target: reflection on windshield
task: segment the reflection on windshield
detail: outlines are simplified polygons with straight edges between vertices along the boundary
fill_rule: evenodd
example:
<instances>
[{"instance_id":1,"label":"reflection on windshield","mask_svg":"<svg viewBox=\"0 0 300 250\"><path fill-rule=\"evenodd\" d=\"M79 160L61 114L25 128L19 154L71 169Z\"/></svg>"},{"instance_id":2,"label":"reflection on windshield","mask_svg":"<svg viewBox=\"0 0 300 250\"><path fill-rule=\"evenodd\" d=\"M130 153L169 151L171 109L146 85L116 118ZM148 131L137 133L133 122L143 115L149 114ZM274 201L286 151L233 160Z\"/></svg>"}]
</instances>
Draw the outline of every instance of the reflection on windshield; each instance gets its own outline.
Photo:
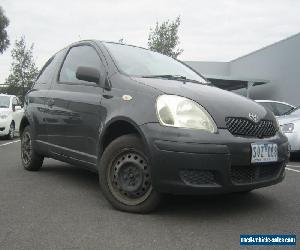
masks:
<instances>
[{"instance_id":1,"label":"reflection on windshield","mask_svg":"<svg viewBox=\"0 0 300 250\"><path fill-rule=\"evenodd\" d=\"M0 96L0 108L9 108L10 100L10 98L6 96Z\"/></svg>"},{"instance_id":2,"label":"reflection on windshield","mask_svg":"<svg viewBox=\"0 0 300 250\"><path fill-rule=\"evenodd\" d=\"M176 60L172 58L153 51L131 46L113 43L104 43L108 49L115 61L120 71L128 75L133 76L141 77L162 76L179 76L184 77L198 82L207 84L206 80L188 67Z\"/></svg>"}]
</instances>

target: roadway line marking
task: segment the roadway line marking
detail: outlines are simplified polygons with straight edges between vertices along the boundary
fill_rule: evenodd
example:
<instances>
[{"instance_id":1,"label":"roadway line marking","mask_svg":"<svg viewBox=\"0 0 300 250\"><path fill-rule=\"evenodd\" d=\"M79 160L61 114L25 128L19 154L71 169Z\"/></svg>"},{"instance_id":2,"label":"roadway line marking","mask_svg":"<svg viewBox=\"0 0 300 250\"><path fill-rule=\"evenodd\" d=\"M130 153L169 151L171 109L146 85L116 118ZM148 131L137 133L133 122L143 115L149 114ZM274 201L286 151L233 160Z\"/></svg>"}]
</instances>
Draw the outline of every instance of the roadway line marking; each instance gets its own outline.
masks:
<instances>
[{"instance_id":1,"label":"roadway line marking","mask_svg":"<svg viewBox=\"0 0 300 250\"><path fill-rule=\"evenodd\" d=\"M300 166L296 165L287 164L288 167L293 167L300 168Z\"/></svg>"},{"instance_id":2,"label":"roadway line marking","mask_svg":"<svg viewBox=\"0 0 300 250\"><path fill-rule=\"evenodd\" d=\"M8 145L14 143L19 142L21 140L16 140L14 141L2 144L0 144L0 147Z\"/></svg>"},{"instance_id":3,"label":"roadway line marking","mask_svg":"<svg viewBox=\"0 0 300 250\"><path fill-rule=\"evenodd\" d=\"M285 168L288 170L300 173L300 170L290 169L292 168Z\"/></svg>"}]
</instances>

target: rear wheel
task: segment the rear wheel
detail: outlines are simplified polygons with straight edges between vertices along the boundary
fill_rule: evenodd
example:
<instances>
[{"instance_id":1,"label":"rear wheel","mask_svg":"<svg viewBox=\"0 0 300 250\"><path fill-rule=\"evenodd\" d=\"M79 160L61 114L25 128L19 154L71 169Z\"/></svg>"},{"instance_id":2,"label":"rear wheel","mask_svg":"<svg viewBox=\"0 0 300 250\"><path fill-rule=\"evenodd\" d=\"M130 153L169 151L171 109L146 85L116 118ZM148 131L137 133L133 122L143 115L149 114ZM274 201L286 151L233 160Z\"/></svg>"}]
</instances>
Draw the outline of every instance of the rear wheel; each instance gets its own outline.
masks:
<instances>
[{"instance_id":1,"label":"rear wheel","mask_svg":"<svg viewBox=\"0 0 300 250\"><path fill-rule=\"evenodd\" d=\"M124 135L113 141L105 150L100 161L99 176L100 185L105 196L110 203L116 208L123 211L138 213L146 213L150 212L156 208L160 201L160 194L153 189L152 185L149 161L143 144L139 138L135 135Z\"/></svg>"},{"instance_id":2,"label":"rear wheel","mask_svg":"<svg viewBox=\"0 0 300 250\"><path fill-rule=\"evenodd\" d=\"M32 139L32 134L31 130L29 126L26 126L22 134L21 141L21 158L23 166L26 170L32 171L36 171L40 169L42 167L43 161L43 157L37 153L33 146Z\"/></svg>"},{"instance_id":3,"label":"rear wheel","mask_svg":"<svg viewBox=\"0 0 300 250\"><path fill-rule=\"evenodd\" d=\"M7 139L11 140L14 139L15 135L15 125L13 121L10 125L9 134L8 132Z\"/></svg>"}]
</instances>

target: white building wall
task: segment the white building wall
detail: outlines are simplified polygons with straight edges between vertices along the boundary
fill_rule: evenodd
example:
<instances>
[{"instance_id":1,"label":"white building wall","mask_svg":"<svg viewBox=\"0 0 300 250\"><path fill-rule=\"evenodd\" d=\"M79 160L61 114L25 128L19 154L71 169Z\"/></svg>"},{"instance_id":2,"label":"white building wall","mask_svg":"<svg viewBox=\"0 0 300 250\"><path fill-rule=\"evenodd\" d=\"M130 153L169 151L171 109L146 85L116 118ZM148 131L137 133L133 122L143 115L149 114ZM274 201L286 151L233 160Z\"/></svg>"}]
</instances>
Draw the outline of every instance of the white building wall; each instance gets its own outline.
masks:
<instances>
[{"instance_id":1,"label":"white building wall","mask_svg":"<svg viewBox=\"0 0 300 250\"><path fill-rule=\"evenodd\" d=\"M185 63L194 69L198 72L204 75L219 75L226 76L230 74L229 62L209 62L191 61L185 61Z\"/></svg>"},{"instance_id":2,"label":"white building wall","mask_svg":"<svg viewBox=\"0 0 300 250\"><path fill-rule=\"evenodd\" d=\"M254 87L251 92L250 97L254 99L270 99L287 102L296 105L300 105L300 33L294 36L257 51L248 55L241 57L230 62L230 75L233 77L241 77L265 79L270 81L268 84Z\"/></svg>"}]
</instances>

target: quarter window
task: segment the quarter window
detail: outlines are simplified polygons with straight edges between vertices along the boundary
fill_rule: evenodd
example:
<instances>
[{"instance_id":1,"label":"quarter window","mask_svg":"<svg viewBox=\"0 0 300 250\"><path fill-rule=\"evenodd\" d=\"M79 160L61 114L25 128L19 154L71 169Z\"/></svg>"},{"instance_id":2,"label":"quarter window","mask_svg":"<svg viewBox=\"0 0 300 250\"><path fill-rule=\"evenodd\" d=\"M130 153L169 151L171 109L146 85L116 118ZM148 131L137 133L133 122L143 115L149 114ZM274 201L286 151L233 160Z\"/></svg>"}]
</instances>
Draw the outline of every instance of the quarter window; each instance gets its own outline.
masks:
<instances>
[{"instance_id":1,"label":"quarter window","mask_svg":"<svg viewBox=\"0 0 300 250\"><path fill-rule=\"evenodd\" d=\"M52 68L51 66L53 63L54 56L50 58L43 67L40 73L39 74L37 81L39 83L45 84L49 78L49 77L51 74L51 68Z\"/></svg>"},{"instance_id":2,"label":"quarter window","mask_svg":"<svg viewBox=\"0 0 300 250\"><path fill-rule=\"evenodd\" d=\"M92 67L101 70L102 66L99 56L95 50L95 49L90 46L78 46L71 48L71 49L68 54L61 69L60 75L59 78L59 82L73 83L77 84L78 83L87 83L87 82L80 80L76 78L76 72L77 68L81 66L86 67Z\"/></svg>"},{"instance_id":3,"label":"quarter window","mask_svg":"<svg viewBox=\"0 0 300 250\"><path fill-rule=\"evenodd\" d=\"M50 58L45 64L38 75L36 83L39 84L50 84L52 80L54 71L55 71L57 64L58 61L63 59L62 58L62 57L65 53L65 49L60 51Z\"/></svg>"}]
</instances>

